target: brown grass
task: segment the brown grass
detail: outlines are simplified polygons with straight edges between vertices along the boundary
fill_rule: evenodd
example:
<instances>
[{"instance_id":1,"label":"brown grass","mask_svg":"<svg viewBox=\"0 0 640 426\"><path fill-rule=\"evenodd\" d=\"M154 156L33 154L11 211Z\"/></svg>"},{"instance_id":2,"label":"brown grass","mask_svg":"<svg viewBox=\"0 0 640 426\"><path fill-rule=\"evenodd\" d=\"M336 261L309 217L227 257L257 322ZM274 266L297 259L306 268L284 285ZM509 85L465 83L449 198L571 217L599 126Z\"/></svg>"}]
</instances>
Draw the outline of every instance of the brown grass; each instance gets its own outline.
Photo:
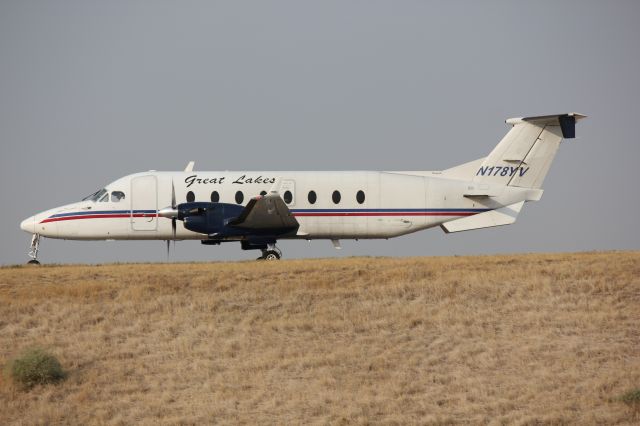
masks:
<instances>
[{"instance_id":1,"label":"brown grass","mask_svg":"<svg viewBox=\"0 0 640 426\"><path fill-rule=\"evenodd\" d=\"M44 347L59 358L69 377L63 382L22 391L3 376L0 380L0 424L133 424L193 424L200 423L285 424L315 423L458 424L630 424L640 420L618 397L640 385L640 252L599 253L393 259L367 258L234 263L26 267L0 268L0 365L31 345Z\"/></svg>"}]
</instances>

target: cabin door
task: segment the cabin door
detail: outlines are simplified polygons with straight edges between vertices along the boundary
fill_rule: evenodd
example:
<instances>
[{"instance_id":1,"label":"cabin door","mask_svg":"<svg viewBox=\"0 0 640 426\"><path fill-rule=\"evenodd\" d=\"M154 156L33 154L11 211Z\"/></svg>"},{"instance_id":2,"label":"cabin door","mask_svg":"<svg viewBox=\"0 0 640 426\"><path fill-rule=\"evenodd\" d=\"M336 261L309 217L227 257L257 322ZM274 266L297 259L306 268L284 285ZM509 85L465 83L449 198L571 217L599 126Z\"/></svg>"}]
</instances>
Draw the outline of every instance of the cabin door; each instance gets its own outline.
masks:
<instances>
[{"instance_id":1,"label":"cabin door","mask_svg":"<svg viewBox=\"0 0 640 426\"><path fill-rule=\"evenodd\" d=\"M150 175L133 178L131 182L131 222L132 230L137 231L149 231L157 229L157 180L156 176Z\"/></svg>"}]
</instances>

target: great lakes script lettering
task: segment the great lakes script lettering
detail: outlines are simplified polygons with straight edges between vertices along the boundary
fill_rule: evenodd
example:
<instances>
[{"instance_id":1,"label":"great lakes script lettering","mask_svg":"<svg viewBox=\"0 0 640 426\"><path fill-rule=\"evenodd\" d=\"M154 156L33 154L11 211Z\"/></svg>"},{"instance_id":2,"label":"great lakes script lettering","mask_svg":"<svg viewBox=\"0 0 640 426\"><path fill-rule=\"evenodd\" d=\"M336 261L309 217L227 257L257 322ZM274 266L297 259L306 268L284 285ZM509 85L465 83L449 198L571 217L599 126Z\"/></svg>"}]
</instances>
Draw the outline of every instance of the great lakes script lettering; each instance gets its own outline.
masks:
<instances>
[{"instance_id":1,"label":"great lakes script lettering","mask_svg":"<svg viewBox=\"0 0 640 426\"><path fill-rule=\"evenodd\" d=\"M231 182L233 184L271 184L275 183L276 177L263 177L262 175L254 176L241 175L241 176ZM196 175L192 175L185 178L186 187L188 188L195 184L220 184L224 183L227 178L226 176L209 178L199 178L197 174Z\"/></svg>"}]
</instances>

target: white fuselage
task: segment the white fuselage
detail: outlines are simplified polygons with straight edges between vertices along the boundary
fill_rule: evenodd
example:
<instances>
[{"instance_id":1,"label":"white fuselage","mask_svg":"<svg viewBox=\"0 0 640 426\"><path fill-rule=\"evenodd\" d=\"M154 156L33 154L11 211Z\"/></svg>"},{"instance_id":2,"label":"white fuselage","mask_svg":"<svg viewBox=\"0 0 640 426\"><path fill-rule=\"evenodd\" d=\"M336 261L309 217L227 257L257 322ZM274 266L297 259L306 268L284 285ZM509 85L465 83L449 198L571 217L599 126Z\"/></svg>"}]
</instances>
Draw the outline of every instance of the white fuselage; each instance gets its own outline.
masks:
<instances>
[{"instance_id":1,"label":"white fuselage","mask_svg":"<svg viewBox=\"0 0 640 426\"><path fill-rule=\"evenodd\" d=\"M171 205L172 183L175 188L176 202L198 201L247 204L251 198L271 189L275 182L280 183L277 189L300 224L297 235L288 238L330 239L389 238L436 226L446 222L501 207L522 196L517 191L507 192L501 197L475 199L463 196L469 187L469 181L448 178L438 172L373 172L369 171L323 172L164 172L150 171L126 176L106 186L102 199L82 201L42 212L22 222L21 227L25 231L51 238L86 240L173 239L171 220L158 216L158 210ZM207 239L206 235L188 231L178 221L175 239Z\"/></svg>"}]
</instances>

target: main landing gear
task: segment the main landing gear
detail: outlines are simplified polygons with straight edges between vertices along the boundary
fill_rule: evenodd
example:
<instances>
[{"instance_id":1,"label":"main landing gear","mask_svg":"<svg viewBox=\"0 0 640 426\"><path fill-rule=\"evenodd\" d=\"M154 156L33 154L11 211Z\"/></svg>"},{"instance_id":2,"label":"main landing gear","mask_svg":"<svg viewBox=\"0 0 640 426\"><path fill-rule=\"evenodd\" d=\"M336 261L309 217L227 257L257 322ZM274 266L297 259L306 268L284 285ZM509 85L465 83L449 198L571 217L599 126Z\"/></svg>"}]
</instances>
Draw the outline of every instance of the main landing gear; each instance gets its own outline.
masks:
<instances>
[{"instance_id":1,"label":"main landing gear","mask_svg":"<svg viewBox=\"0 0 640 426\"><path fill-rule=\"evenodd\" d=\"M262 256L256 259L259 260L265 260L269 261L278 260L282 257L282 253L280 249L275 246L275 244L268 244L268 245L266 249L262 249Z\"/></svg>"},{"instance_id":2,"label":"main landing gear","mask_svg":"<svg viewBox=\"0 0 640 426\"><path fill-rule=\"evenodd\" d=\"M38 265L41 263L37 260L38 249L39 250L40 235L38 234L33 234L32 238L31 243L30 249L28 253L29 257L32 259L28 261L27 264Z\"/></svg>"}]
</instances>

